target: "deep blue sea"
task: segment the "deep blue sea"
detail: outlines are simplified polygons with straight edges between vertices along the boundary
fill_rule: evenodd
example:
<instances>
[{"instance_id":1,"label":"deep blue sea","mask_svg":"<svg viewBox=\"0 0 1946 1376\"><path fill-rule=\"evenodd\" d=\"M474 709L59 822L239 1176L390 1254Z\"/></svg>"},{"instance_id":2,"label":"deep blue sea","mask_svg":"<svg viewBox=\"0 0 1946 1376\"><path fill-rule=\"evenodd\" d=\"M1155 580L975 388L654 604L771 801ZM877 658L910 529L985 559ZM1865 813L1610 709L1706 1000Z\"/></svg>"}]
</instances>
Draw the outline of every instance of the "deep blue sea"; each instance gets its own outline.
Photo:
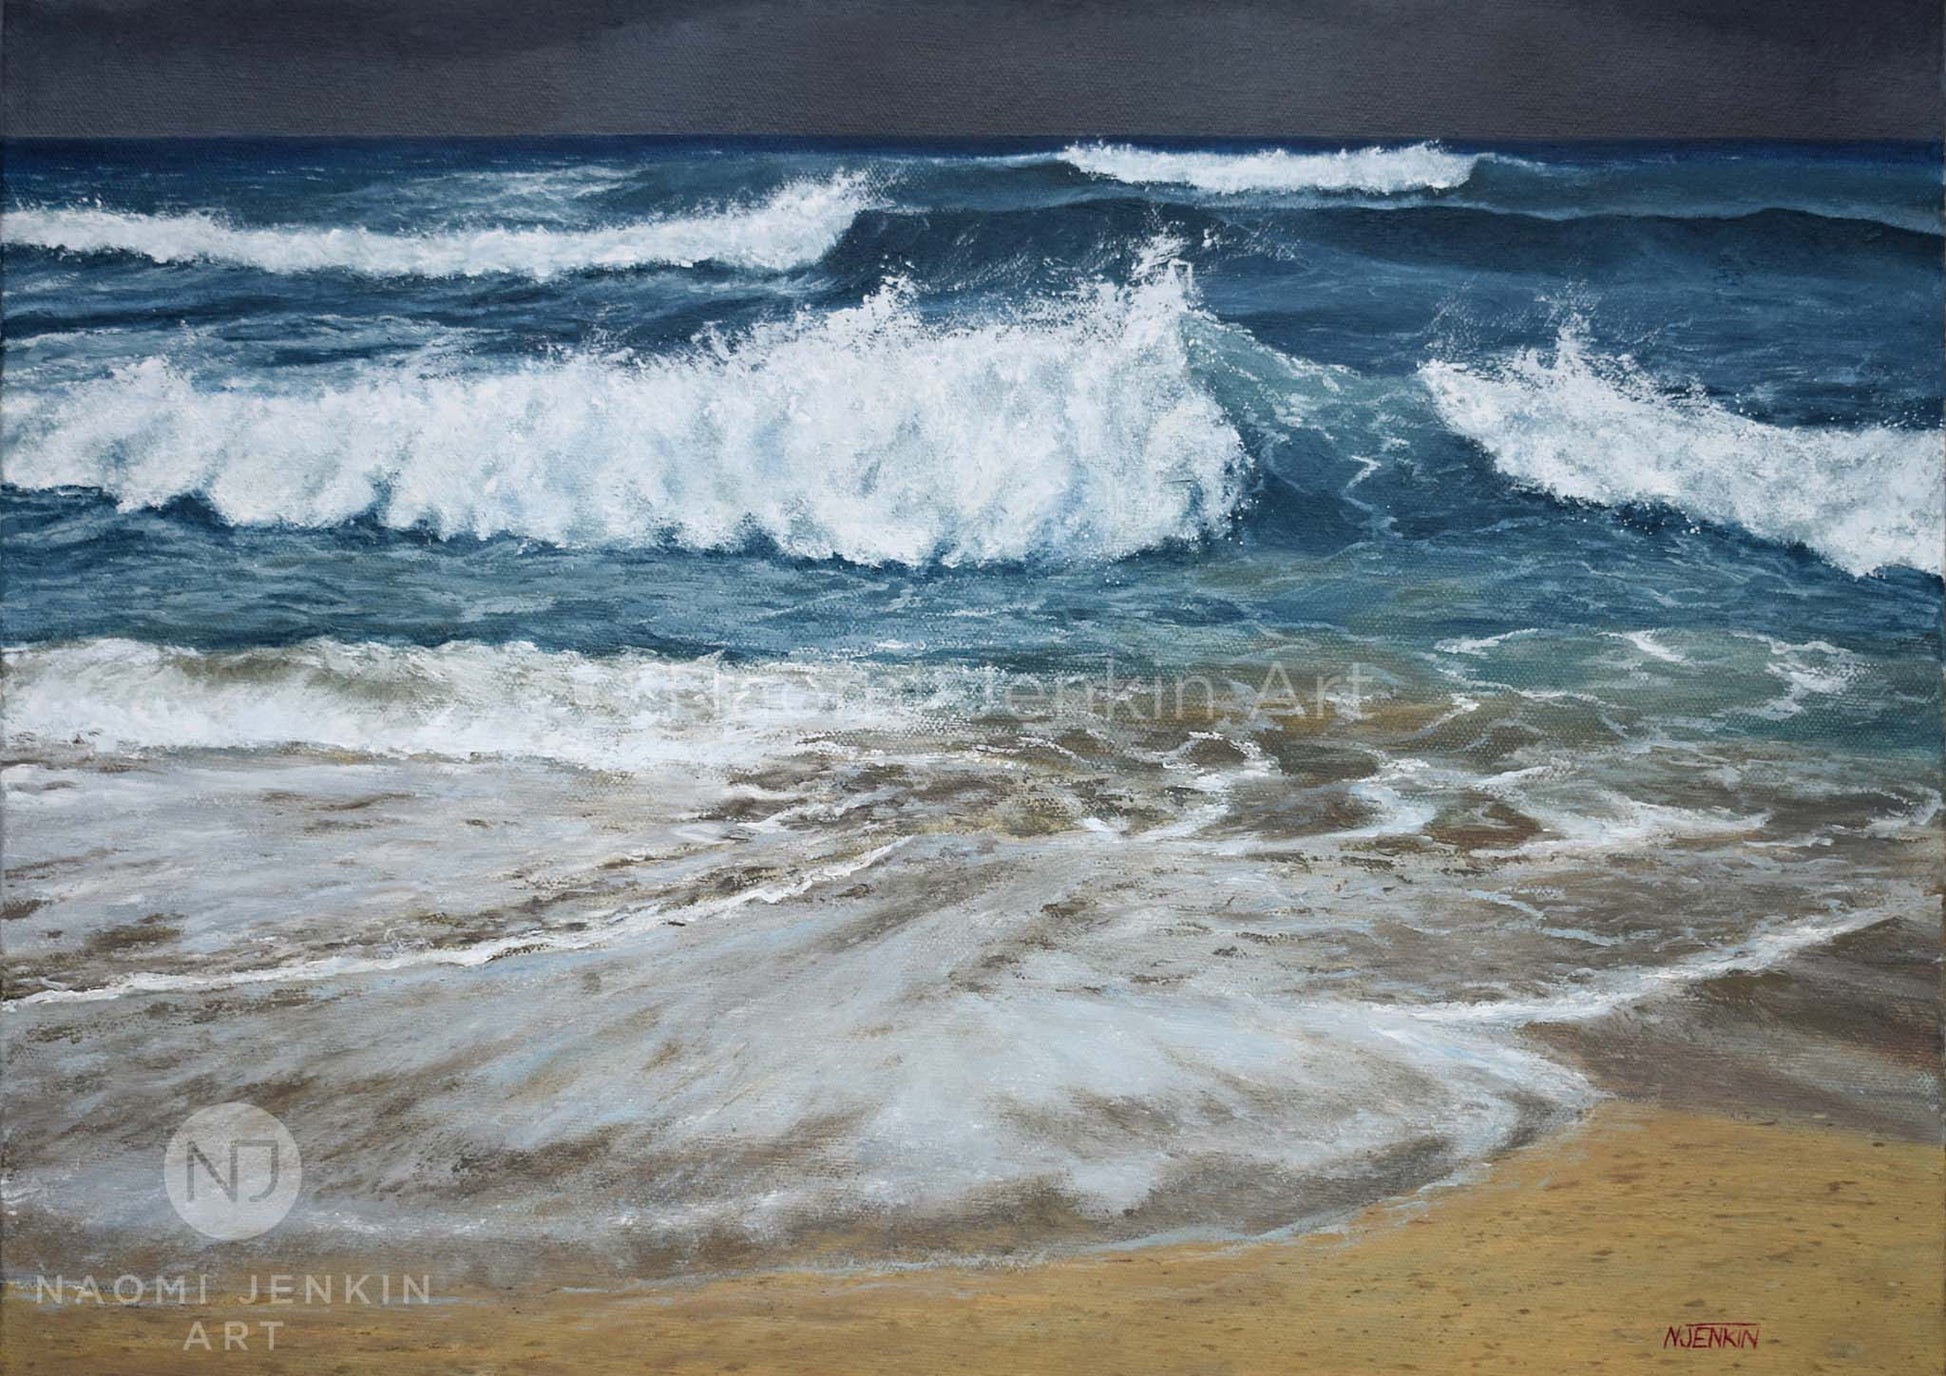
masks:
<instances>
[{"instance_id":1,"label":"deep blue sea","mask_svg":"<svg viewBox=\"0 0 1946 1376\"><path fill-rule=\"evenodd\" d=\"M1924 907L1941 806L1942 190L1937 146L714 145L620 138L560 141L16 143L5 148L3 473L11 846L41 917L10 932L13 988L50 1020L97 1001L298 983L336 990L262 1075L310 1076L349 1123L388 1104L545 1103L494 1150L607 1133L649 1194L591 1223L669 1242L760 1213L774 1231L896 1206L970 1218L1004 1190L1053 1183L1103 1237L1282 1227L1358 1195L1313 1186L1433 1133L1445 1146L1370 1190L1440 1176L1585 1101L1577 1078L1510 1039L1526 1020L1584 1016ZM1284 1192L1173 1214L1172 1170L1201 1154L1257 1163ZM811 1122L834 1155L799 1175L678 1164L697 1142L780 1143ZM445 1020L455 1040L318 1070L369 1029ZM382 1166L338 1163L320 1199L356 1216ZM456 1219L489 1197L422 1183L424 1208Z\"/></svg>"},{"instance_id":2,"label":"deep blue sea","mask_svg":"<svg viewBox=\"0 0 1946 1376\"><path fill-rule=\"evenodd\" d=\"M1394 149L1332 156L1253 151L769 149L593 139L569 143L30 144L7 150L5 297L9 641L121 636L208 649L336 637L431 645L456 637L588 650L868 653L888 639L940 657L1224 655L1240 637L1316 625L1422 644L1530 627L1573 634L1649 623L1913 653L1938 639L1942 366L1940 175L1927 148Z\"/></svg>"}]
</instances>

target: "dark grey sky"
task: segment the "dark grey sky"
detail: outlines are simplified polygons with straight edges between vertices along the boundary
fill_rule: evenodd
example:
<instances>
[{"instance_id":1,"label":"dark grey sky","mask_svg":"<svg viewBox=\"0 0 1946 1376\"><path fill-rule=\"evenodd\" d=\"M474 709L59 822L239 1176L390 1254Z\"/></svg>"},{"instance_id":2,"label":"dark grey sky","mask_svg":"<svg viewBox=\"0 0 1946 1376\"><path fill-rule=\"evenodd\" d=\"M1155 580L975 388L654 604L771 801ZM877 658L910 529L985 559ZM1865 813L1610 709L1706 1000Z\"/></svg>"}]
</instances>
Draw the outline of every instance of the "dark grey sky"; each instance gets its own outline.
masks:
<instances>
[{"instance_id":1,"label":"dark grey sky","mask_svg":"<svg viewBox=\"0 0 1946 1376\"><path fill-rule=\"evenodd\" d=\"M908 136L1041 134L1504 138L1639 137L1938 138L1941 10L1938 0L1323 0L1293 3L1006 0L894 4L884 0L752 0L2 0L5 128L12 135L595 132Z\"/></svg>"}]
</instances>

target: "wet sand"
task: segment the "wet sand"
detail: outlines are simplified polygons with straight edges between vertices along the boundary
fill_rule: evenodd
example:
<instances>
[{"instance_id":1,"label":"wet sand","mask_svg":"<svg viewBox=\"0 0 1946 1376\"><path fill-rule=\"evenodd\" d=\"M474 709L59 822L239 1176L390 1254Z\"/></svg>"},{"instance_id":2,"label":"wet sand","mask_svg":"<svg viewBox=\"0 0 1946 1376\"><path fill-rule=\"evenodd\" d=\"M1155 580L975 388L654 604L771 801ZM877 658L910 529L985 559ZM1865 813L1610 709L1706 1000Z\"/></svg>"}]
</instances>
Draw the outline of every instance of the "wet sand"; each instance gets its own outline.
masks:
<instances>
[{"instance_id":1,"label":"wet sand","mask_svg":"<svg viewBox=\"0 0 1946 1376\"><path fill-rule=\"evenodd\" d=\"M1941 1349L1941 1158L1936 1146L1850 1131L1706 1116L1611 1100L1575 1131L1510 1155L1478 1181L1368 1211L1345 1231L1227 1249L1160 1247L1025 1267L844 1274L778 1273L609 1294L539 1290L440 1292L430 1306L282 1308L277 1353L262 1352L264 1306L38 1308L15 1298L6 1304L6 1366L11 1372L203 1372L211 1366L327 1372L1031 1372L1554 1372L1646 1369L1676 1362L1750 1371L1919 1373L1936 1370ZM1756 1350L1683 1351L1664 1348L1671 1326L1732 1321L1759 1324ZM221 1349L221 1321L251 1322L252 1353L221 1356L182 1346L198 1318Z\"/></svg>"}]
</instances>

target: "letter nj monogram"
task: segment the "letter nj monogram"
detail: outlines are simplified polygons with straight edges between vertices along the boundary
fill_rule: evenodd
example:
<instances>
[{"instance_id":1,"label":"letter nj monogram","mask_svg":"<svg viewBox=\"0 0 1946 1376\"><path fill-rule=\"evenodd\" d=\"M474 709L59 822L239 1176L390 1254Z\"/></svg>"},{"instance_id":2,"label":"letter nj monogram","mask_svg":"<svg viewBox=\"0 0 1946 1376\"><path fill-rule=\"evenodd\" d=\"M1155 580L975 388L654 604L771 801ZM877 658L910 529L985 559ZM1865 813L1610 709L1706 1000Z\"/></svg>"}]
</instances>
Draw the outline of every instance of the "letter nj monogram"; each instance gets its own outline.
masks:
<instances>
[{"instance_id":1,"label":"letter nj monogram","mask_svg":"<svg viewBox=\"0 0 1946 1376\"><path fill-rule=\"evenodd\" d=\"M257 1193L247 1196L248 1202L259 1202L268 1198L275 1192L280 1178L280 1144L274 1139L255 1138L230 1141L228 1148L228 1174L226 1178L197 1143L190 1143L184 1163L187 1200L196 1200L196 1167L198 1163L228 1200L237 1203L242 1185L240 1161L240 1151L246 1147L267 1151L269 1174L268 1183Z\"/></svg>"}]
</instances>

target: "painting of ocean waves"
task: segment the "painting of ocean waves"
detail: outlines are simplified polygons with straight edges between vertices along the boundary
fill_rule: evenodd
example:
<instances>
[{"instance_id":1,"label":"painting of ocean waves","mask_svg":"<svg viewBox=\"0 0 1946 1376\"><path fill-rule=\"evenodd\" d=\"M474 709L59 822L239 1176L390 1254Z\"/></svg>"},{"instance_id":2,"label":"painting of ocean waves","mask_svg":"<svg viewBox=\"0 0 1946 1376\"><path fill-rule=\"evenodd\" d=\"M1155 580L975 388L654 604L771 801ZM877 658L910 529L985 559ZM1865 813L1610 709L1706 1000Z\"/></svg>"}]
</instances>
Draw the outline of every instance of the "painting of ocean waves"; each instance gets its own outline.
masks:
<instances>
[{"instance_id":1,"label":"painting of ocean waves","mask_svg":"<svg viewBox=\"0 0 1946 1376\"><path fill-rule=\"evenodd\" d=\"M1578 1118L1601 1092L1537 1027L1571 1028L1888 923L1936 941L1940 808L1941 230L1936 156L1904 145L856 145L585 138L513 141L33 143L8 148L4 209L8 1113L16 1235L160 1246L175 1234L151 1159L189 1102L246 1101L305 1125L305 1193L278 1236L326 1255L370 1238L512 1266L566 1255L634 1277L832 1256L902 1261L1300 1232L1461 1173Z\"/></svg>"}]
</instances>

